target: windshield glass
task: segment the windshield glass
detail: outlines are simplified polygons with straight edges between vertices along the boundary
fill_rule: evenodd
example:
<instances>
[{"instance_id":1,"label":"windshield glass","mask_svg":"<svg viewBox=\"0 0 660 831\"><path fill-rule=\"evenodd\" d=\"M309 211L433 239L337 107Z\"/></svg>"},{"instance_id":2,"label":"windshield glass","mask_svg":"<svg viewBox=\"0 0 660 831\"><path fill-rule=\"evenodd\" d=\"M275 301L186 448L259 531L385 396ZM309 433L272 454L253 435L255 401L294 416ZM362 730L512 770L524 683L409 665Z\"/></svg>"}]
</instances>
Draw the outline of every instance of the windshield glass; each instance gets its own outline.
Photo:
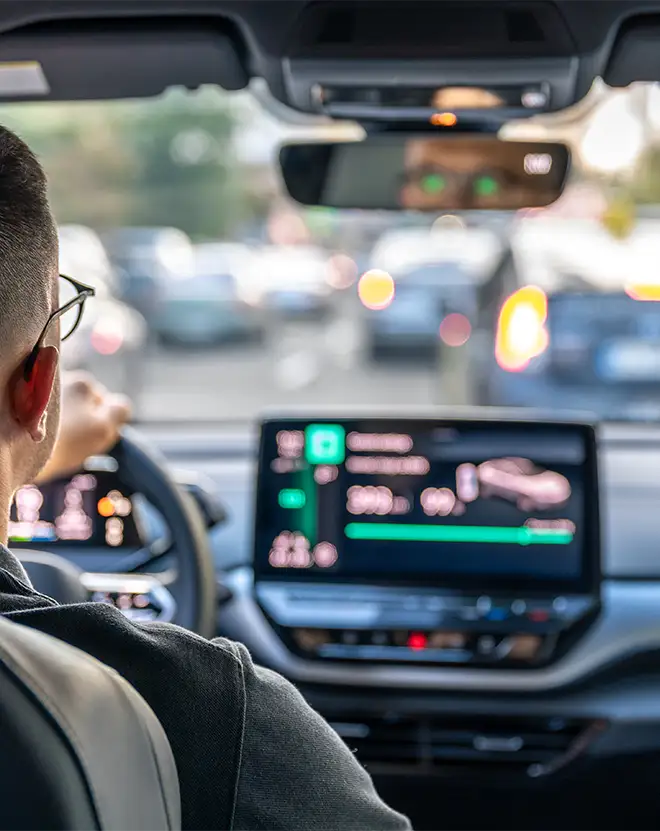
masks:
<instances>
[{"instance_id":1,"label":"windshield glass","mask_svg":"<svg viewBox=\"0 0 660 831\"><path fill-rule=\"evenodd\" d=\"M313 121L291 114L284 122L280 108L258 91L230 94L210 87L194 93L172 90L159 99L117 102L20 104L0 106L0 122L17 131L39 155L49 175L52 204L60 227L61 267L74 278L97 285L97 297L87 305L84 323L62 350L64 366L88 368L107 384L132 395L137 417L144 420L251 420L269 408L491 404L551 411L583 410L611 420L656 420L660 412L660 91L651 84L615 91L600 84L573 110L504 127L505 137L568 142L574 154L569 183L561 199L549 208L512 213L480 211L441 214L303 209L285 199L277 168L277 146L285 139L360 137L357 125Z\"/></svg>"}]
</instances>

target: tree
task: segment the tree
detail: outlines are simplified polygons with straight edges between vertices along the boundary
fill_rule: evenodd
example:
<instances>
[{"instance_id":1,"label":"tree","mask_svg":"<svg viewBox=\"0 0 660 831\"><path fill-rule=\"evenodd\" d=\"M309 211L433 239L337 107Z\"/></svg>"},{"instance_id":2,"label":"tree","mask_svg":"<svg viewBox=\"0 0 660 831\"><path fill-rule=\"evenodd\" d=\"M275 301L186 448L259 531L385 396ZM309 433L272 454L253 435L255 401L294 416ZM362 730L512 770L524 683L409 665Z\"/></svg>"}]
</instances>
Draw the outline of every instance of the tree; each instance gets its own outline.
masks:
<instances>
[{"instance_id":1,"label":"tree","mask_svg":"<svg viewBox=\"0 0 660 831\"><path fill-rule=\"evenodd\" d=\"M232 133L236 122L227 95L219 90L209 88L193 94L174 89L158 99L93 103L13 105L0 108L0 121L18 132L39 155L49 176L51 199L59 223L81 223L100 230L123 225L176 226L195 238L217 238L227 235L261 208L246 190L241 169L232 156Z\"/></svg>"}]
</instances>

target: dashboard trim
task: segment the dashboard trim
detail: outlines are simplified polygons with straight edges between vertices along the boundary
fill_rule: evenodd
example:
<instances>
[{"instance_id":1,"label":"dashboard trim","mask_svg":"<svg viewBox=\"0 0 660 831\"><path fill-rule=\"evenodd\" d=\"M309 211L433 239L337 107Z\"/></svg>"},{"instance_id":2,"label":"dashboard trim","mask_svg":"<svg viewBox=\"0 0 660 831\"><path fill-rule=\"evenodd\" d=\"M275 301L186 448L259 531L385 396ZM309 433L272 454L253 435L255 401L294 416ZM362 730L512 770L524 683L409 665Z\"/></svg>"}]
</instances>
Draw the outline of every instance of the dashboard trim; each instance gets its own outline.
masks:
<instances>
[{"instance_id":1,"label":"dashboard trim","mask_svg":"<svg viewBox=\"0 0 660 831\"><path fill-rule=\"evenodd\" d=\"M146 574L82 572L79 580L88 592L112 592L150 595L160 604L161 612L152 620L169 623L173 621L177 608L175 599L163 583L157 577Z\"/></svg>"},{"instance_id":2,"label":"dashboard trim","mask_svg":"<svg viewBox=\"0 0 660 831\"><path fill-rule=\"evenodd\" d=\"M296 682L331 685L494 692L542 692L567 687L606 667L644 651L660 648L660 584L606 580L601 585L601 613L584 637L563 657L553 665L539 669L516 670L447 668L327 663L306 660L293 655L278 637L255 601L252 570L238 569L228 576L234 599L222 607L221 628L224 635L243 641L258 662L264 663Z\"/></svg>"}]
</instances>

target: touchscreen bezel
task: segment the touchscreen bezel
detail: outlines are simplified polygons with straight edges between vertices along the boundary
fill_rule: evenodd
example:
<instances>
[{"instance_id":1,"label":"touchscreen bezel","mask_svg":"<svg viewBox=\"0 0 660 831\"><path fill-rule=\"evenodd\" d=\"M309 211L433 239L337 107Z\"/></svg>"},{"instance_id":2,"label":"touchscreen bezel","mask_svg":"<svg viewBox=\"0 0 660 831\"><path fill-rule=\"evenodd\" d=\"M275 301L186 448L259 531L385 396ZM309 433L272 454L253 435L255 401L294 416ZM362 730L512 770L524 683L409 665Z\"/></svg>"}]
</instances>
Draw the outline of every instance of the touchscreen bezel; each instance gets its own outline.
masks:
<instances>
[{"instance_id":1,"label":"touchscreen bezel","mask_svg":"<svg viewBox=\"0 0 660 831\"><path fill-rule=\"evenodd\" d=\"M312 584L334 583L409 586L433 586L457 591L519 593L526 596L556 594L581 594L598 595L601 581L601 538L597 440L595 424L584 421L552 419L543 420L501 416L468 418L372 415L360 413L354 414L316 416L286 415L264 418L260 424L260 428L253 529L253 567L256 580ZM406 425L428 430L460 428L466 424L483 427L492 427L495 432L505 429L518 428L527 432L550 429L575 435L576 431L583 439L585 451L583 492L584 503L582 567L579 577L567 579L541 579L508 575L462 574L395 576L376 575L372 577L340 574L330 572L278 570L268 566L266 559L258 549L259 521L266 503L266 494L261 482L262 471L268 463L265 436L267 427L281 425L284 430L311 423L341 423L350 421L367 422L372 430L403 431Z\"/></svg>"}]
</instances>

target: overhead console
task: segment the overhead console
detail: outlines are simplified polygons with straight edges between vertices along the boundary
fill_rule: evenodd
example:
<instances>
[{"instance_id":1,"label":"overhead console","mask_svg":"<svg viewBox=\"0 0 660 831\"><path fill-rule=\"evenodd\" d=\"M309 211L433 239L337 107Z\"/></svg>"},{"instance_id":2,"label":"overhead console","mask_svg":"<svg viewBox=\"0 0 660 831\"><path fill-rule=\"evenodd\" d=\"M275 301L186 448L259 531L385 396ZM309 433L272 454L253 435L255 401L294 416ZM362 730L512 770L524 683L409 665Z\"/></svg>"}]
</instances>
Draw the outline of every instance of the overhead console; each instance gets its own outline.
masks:
<instances>
[{"instance_id":1,"label":"overhead console","mask_svg":"<svg viewBox=\"0 0 660 831\"><path fill-rule=\"evenodd\" d=\"M599 609L599 567L600 557L596 447L593 427L583 424L533 421L399 418L301 419L267 420L262 427L258 479L254 558L256 599L287 649L308 660L511 668L539 667L554 662L587 628Z\"/></svg>"},{"instance_id":2,"label":"overhead console","mask_svg":"<svg viewBox=\"0 0 660 831\"><path fill-rule=\"evenodd\" d=\"M322 2L309 5L301 14L289 43L283 66L286 93L290 103L300 109L338 117L375 120L426 120L434 113L444 110L470 111L484 107L496 108L499 120L566 108L587 93L594 74L581 72L576 46L568 26L556 4L544 2L445 2L432 4L410 0L404 3L370 2ZM480 96L465 96L466 87L482 91Z\"/></svg>"}]
</instances>

